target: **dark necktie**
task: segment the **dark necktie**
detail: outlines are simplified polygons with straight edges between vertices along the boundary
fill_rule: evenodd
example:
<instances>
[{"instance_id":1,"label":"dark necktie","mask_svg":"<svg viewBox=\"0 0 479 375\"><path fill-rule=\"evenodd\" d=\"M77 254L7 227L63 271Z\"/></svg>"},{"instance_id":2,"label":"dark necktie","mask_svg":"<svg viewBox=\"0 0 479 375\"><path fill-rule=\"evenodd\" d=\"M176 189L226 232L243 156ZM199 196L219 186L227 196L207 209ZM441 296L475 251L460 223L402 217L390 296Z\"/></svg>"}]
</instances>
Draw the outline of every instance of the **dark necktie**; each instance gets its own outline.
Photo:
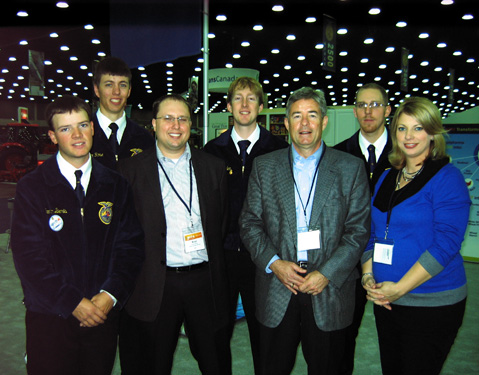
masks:
<instances>
[{"instance_id":1,"label":"dark necktie","mask_svg":"<svg viewBox=\"0 0 479 375\"><path fill-rule=\"evenodd\" d=\"M371 179L376 165L376 163L375 146L371 144L368 147L369 156L368 161L369 169L370 173L370 177Z\"/></svg>"},{"instance_id":2,"label":"dark necktie","mask_svg":"<svg viewBox=\"0 0 479 375\"><path fill-rule=\"evenodd\" d=\"M248 140L243 140L238 142L238 145L240 149L240 156L242 160L242 161L243 168L246 162L246 157L247 153L246 151L249 146L252 143Z\"/></svg>"},{"instance_id":3,"label":"dark necktie","mask_svg":"<svg viewBox=\"0 0 479 375\"><path fill-rule=\"evenodd\" d=\"M82 170L77 170L75 171L76 183L75 192L77 196L78 200L80 204L80 207L83 207L84 199L85 195L83 187L81 183Z\"/></svg>"},{"instance_id":4,"label":"dark necktie","mask_svg":"<svg viewBox=\"0 0 479 375\"><path fill-rule=\"evenodd\" d=\"M111 134L109 140L110 144L116 159L117 162L118 160L118 145L117 136L118 126L116 123L112 123L108 126L111 130Z\"/></svg>"}]
</instances>

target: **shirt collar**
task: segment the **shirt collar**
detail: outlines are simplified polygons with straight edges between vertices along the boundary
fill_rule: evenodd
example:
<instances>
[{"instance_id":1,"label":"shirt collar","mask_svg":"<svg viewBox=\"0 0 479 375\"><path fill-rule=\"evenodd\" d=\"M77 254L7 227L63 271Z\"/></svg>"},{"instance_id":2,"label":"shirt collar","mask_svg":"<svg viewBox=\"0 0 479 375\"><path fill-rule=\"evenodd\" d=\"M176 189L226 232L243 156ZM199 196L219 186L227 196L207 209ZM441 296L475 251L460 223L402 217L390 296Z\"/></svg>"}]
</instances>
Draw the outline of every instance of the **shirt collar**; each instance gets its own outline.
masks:
<instances>
[{"instance_id":1,"label":"shirt collar","mask_svg":"<svg viewBox=\"0 0 479 375\"><path fill-rule=\"evenodd\" d=\"M90 154L87 162L79 168L77 168L72 165L64 159L60 152L57 152L56 160L61 174L65 177L72 187L75 188L76 186L76 179L74 174L76 170L81 170L82 172L81 182L83 187L86 193L91 174L92 166L91 154Z\"/></svg>"},{"instance_id":2,"label":"shirt collar","mask_svg":"<svg viewBox=\"0 0 479 375\"><path fill-rule=\"evenodd\" d=\"M157 142L156 145L156 151L157 159L164 162L165 161L171 161L175 163L180 160L184 159L187 161L189 161L191 157L191 151L188 141L185 146L185 149L183 154L177 159L172 159L165 156L163 154L158 146Z\"/></svg>"},{"instance_id":3,"label":"shirt collar","mask_svg":"<svg viewBox=\"0 0 479 375\"><path fill-rule=\"evenodd\" d=\"M254 146L255 143L259 140L260 136L260 130L258 124L256 124L256 126L254 130L246 140L248 140L251 142L247 150L248 155L249 154ZM238 142L245 139L240 137L233 126L231 133L231 137L234 143L238 153L240 152L239 145L238 147Z\"/></svg>"},{"instance_id":4,"label":"shirt collar","mask_svg":"<svg viewBox=\"0 0 479 375\"><path fill-rule=\"evenodd\" d=\"M293 160L293 166L296 167L300 167L305 165L308 164L308 165L314 163L314 167L316 167L319 161L323 151L324 146L324 142L322 141L321 140L321 145L315 153L311 155L307 158L306 159L300 155L299 154L296 150L294 146L295 145L291 145Z\"/></svg>"},{"instance_id":5,"label":"shirt collar","mask_svg":"<svg viewBox=\"0 0 479 375\"><path fill-rule=\"evenodd\" d=\"M386 127L385 127L383 132L381 136L373 143L370 143L362 134L360 130L359 135L359 144L362 152L367 160L369 156L368 147L370 144L374 144L375 150L376 159L379 159L379 157L382 153L387 143L388 137L388 131Z\"/></svg>"},{"instance_id":6,"label":"shirt collar","mask_svg":"<svg viewBox=\"0 0 479 375\"><path fill-rule=\"evenodd\" d=\"M112 122L112 121L101 112L100 108L98 108L97 115L98 121L100 126L107 137L108 139L110 135L111 134L111 130L109 127ZM121 117L115 121L114 121L118 126L118 130L117 137L120 139L126 127L126 123L127 123L125 111L123 111L123 113Z\"/></svg>"}]
</instances>

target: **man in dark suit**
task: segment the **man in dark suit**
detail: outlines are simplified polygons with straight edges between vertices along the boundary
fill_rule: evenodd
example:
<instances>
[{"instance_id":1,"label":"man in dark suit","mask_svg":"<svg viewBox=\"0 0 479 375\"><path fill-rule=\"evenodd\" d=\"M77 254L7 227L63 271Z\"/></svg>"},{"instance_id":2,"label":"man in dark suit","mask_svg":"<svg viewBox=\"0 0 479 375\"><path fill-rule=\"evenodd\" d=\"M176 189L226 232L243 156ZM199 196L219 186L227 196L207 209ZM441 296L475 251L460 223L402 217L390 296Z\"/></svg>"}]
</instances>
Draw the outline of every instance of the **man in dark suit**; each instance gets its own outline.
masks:
<instances>
[{"instance_id":1,"label":"man in dark suit","mask_svg":"<svg viewBox=\"0 0 479 375\"><path fill-rule=\"evenodd\" d=\"M239 216L246 194L248 181L254 158L275 150L288 147L288 143L272 134L264 128L257 124L257 117L263 108L263 89L258 81L249 77L240 77L231 83L227 96L227 109L233 116L233 127L228 130L207 144L203 150L225 160L228 179L228 190L229 212L227 233L224 245L225 258L229 283L229 332L232 337L236 316L239 294L241 294L243 308L247 322L254 364L255 373L259 375L259 339L258 324L255 314L255 266L240 239L238 221ZM225 357L226 365L231 370L231 352L229 346Z\"/></svg>"},{"instance_id":2,"label":"man in dark suit","mask_svg":"<svg viewBox=\"0 0 479 375\"><path fill-rule=\"evenodd\" d=\"M359 159L327 147L320 137L328 122L326 101L322 92L306 87L293 92L287 103L285 124L292 140L292 147L255 158L250 178L246 200L240 218L240 230L241 238L256 265L256 291L257 317L260 323L260 336L262 375L290 374L294 366L298 344L301 342L309 373L337 375L343 352L345 328L351 324L354 307L355 282L359 275L355 267L369 238L370 226L370 203L368 183L363 164Z\"/></svg>"},{"instance_id":3,"label":"man in dark suit","mask_svg":"<svg viewBox=\"0 0 479 375\"><path fill-rule=\"evenodd\" d=\"M109 57L98 62L94 70L93 83L95 95L99 98L99 108L93 119L96 131L93 140L92 155L109 168L116 169L118 160L132 157L154 146L154 139L150 133L127 117L125 111L127 100L131 93L131 72L128 66L121 59L114 57Z\"/></svg>"},{"instance_id":4,"label":"man in dark suit","mask_svg":"<svg viewBox=\"0 0 479 375\"><path fill-rule=\"evenodd\" d=\"M23 289L26 309L27 374L74 375L86 374L111 375L116 354L119 311L132 291L143 260L143 234L134 207L131 191L125 179L89 156L94 129L90 117L90 107L80 98L66 96L57 99L47 107L46 114L51 141L58 145L59 152L19 181L16 191L15 206L12 225L12 254Z\"/></svg>"},{"instance_id":5,"label":"man in dark suit","mask_svg":"<svg viewBox=\"0 0 479 375\"><path fill-rule=\"evenodd\" d=\"M227 286L223 247L227 208L227 186L224 163L218 158L190 147L188 143L191 125L191 111L185 99L178 95L167 95L157 100L153 106L153 126L156 132L157 146L120 163L120 171L131 184L136 208L145 233L145 247L146 259L131 298L125 308L120 329L120 355L122 374L170 374L181 325L184 323L191 351L203 374L222 374L219 352L227 343L224 335L227 319Z\"/></svg>"},{"instance_id":6,"label":"man in dark suit","mask_svg":"<svg viewBox=\"0 0 479 375\"><path fill-rule=\"evenodd\" d=\"M361 128L354 135L333 147L362 159L368 172L371 195L373 194L375 185L382 173L392 167L388 159L388 155L392 147L391 137L385 125L386 119L390 114L391 108L388 104L388 95L384 88L375 83L367 83L356 92L356 102L353 110ZM353 374L356 339L358 334L367 301L366 292L361 284L361 279L358 279L356 289L356 304L353 322L348 330L345 353L341 368L341 375L349 375ZM361 264L358 262L358 269L361 273Z\"/></svg>"}]
</instances>

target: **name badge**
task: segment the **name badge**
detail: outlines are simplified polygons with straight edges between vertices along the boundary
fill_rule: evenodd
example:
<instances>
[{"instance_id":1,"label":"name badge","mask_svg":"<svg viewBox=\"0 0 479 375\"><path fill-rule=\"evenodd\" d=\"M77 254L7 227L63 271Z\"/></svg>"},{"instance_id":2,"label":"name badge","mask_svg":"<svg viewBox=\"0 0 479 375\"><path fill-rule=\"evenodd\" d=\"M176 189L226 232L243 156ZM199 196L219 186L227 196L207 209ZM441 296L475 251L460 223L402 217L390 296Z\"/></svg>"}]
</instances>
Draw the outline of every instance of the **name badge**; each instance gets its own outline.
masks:
<instances>
[{"instance_id":1,"label":"name badge","mask_svg":"<svg viewBox=\"0 0 479 375\"><path fill-rule=\"evenodd\" d=\"M298 251L303 251L315 249L320 249L320 230L314 230L308 231L307 229L303 231L299 230L297 234Z\"/></svg>"},{"instance_id":2,"label":"name badge","mask_svg":"<svg viewBox=\"0 0 479 375\"><path fill-rule=\"evenodd\" d=\"M183 230L183 235L185 250L186 253L189 253L198 251L205 250L205 246L203 230L200 224L199 226L195 226L189 227Z\"/></svg>"},{"instance_id":3,"label":"name badge","mask_svg":"<svg viewBox=\"0 0 479 375\"><path fill-rule=\"evenodd\" d=\"M374 244L373 261L379 263L390 265L392 264L394 242L393 240L376 238Z\"/></svg>"}]
</instances>

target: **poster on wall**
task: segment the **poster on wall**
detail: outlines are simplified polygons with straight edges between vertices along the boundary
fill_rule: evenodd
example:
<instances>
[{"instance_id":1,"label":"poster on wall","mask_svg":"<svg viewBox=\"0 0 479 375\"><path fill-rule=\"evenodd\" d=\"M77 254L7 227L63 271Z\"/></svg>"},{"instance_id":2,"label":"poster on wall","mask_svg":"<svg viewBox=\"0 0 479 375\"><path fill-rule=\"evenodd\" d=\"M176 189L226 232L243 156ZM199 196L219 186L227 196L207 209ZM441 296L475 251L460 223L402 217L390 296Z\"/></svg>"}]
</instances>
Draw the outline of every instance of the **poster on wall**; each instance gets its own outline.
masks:
<instances>
[{"instance_id":1,"label":"poster on wall","mask_svg":"<svg viewBox=\"0 0 479 375\"><path fill-rule=\"evenodd\" d=\"M466 232L465 239L462 246L461 253L465 260L479 262L479 124L469 124L461 125L445 124L445 127L449 134L447 141L447 152L451 157L451 161L462 173L469 191L472 204L470 212L469 223Z\"/></svg>"}]
</instances>

